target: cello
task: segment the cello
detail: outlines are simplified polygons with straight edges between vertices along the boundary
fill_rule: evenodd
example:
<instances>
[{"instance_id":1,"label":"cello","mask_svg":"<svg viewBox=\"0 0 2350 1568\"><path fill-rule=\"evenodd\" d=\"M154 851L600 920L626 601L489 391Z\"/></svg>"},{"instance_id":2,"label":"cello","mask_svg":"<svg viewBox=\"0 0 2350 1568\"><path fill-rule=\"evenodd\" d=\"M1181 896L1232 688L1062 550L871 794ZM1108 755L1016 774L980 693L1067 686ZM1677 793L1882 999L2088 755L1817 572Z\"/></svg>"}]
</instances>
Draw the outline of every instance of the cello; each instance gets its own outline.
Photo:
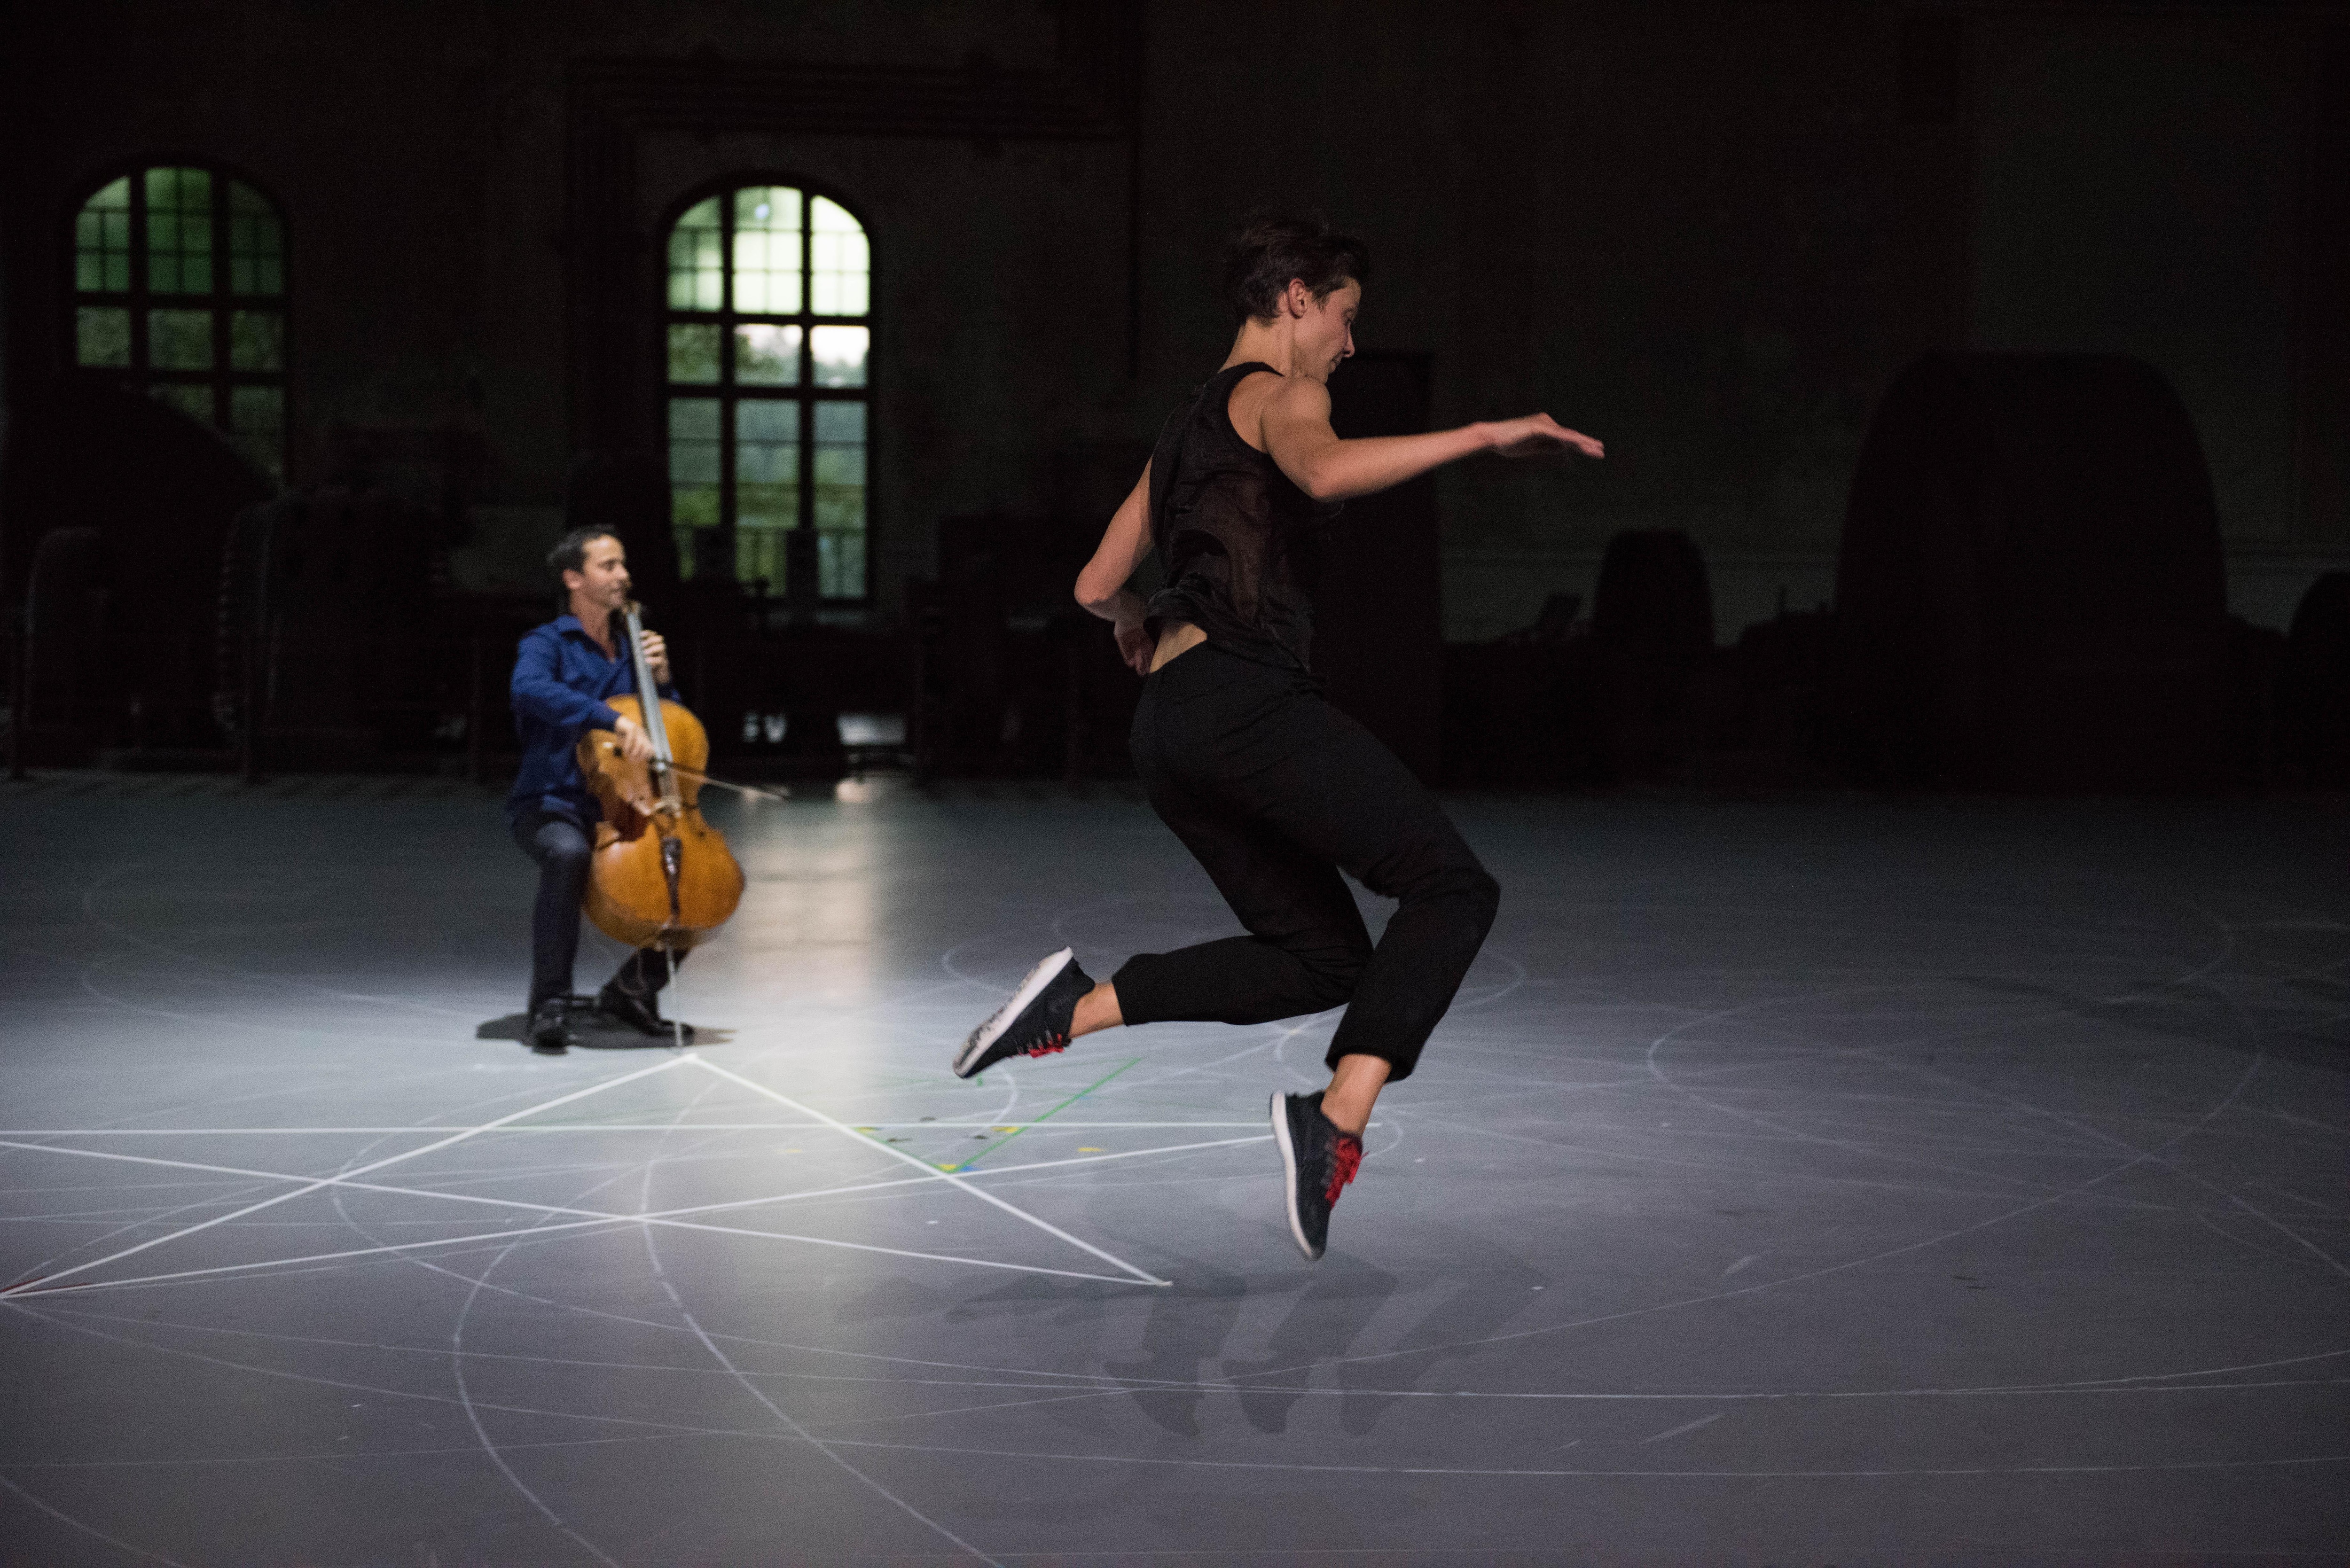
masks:
<instances>
[{"instance_id":1,"label":"cello","mask_svg":"<svg viewBox=\"0 0 2350 1568\"><path fill-rule=\"evenodd\" d=\"M624 756L614 731L591 729L578 742L577 753L583 778L602 808L582 909L599 929L633 948L659 947L672 959L701 942L733 915L743 892L745 877L721 833L704 820L696 805L710 747L704 727L685 705L659 696L642 646L641 605L630 600L622 610L637 691L608 698L607 705L642 726L653 750L650 761L635 762Z\"/></svg>"}]
</instances>

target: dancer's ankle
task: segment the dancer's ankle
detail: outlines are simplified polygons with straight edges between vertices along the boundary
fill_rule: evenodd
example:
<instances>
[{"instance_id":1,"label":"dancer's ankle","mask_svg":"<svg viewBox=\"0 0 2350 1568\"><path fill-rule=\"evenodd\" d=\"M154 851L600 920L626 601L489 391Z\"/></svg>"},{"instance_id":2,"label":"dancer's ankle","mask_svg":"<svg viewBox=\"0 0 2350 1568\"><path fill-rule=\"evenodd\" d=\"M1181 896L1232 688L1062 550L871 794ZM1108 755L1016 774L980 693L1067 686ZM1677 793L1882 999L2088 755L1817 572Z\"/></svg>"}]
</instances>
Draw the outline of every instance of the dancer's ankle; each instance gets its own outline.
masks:
<instances>
[{"instance_id":1,"label":"dancer's ankle","mask_svg":"<svg viewBox=\"0 0 2350 1568\"><path fill-rule=\"evenodd\" d=\"M1351 1054L1340 1058L1334 1069L1332 1082L1321 1097L1322 1115L1340 1130L1359 1137L1367 1127L1377 1097L1391 1071L1391 1064L1382 1057Z\"/></svg>"},{"instance_id":2,"label":"dancer's ankle","mask_svg":"<svg viewBox=\"0 0 2350 1568\"><path fill-rule=\"evenodd\" d=\"M1124 1022L1118 997L1111 981L1104 981L1097 983L1090 992L1076 1003L1072 1018L1070 1034L1074 1038L1102 1030L1122 1026Z\"/></svg>"}]
</instances>

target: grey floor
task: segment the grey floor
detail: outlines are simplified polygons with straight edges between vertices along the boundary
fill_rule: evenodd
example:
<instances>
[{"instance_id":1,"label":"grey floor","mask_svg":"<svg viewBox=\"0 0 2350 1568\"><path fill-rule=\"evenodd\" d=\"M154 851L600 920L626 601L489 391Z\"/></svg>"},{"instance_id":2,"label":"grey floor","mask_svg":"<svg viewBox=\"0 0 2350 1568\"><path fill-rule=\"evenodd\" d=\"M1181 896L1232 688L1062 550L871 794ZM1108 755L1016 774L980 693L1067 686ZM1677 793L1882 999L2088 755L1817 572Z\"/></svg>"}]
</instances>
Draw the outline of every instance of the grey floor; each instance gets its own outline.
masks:
<instances>
[{"instance_id":1,"label":"grey floor","mask_svg":"<svg viewBox=\"0 0 2350 1568\"><path fill-rule=\"evenodd\" d=\"M1502 920L1418 1075L1388 1096L1321 1265L1303 1264L1284 1233L1263 1108L1271 1089L1313 1084L1332 1016L1266 1027L1158 1026L964 1085L945 1071L952 1043L1044 950L1070 941L1090 967L1228 929L1207 882L1130 794L970 787L934 799L883 784L718 815L752 874L743 913L686 971L680 1011L713 1030L683 1056L611 1036L553 1060L498 1036L521 991L530 877L487 795L437 783L57 779L0 790L7 822L0 1163L0 1536L8 1563L2114 1563L2344 1559L2350 1538L2350 817L2340 805L1461 800L1457 815L1505 886Z\"/></svg>"}]
</instances>

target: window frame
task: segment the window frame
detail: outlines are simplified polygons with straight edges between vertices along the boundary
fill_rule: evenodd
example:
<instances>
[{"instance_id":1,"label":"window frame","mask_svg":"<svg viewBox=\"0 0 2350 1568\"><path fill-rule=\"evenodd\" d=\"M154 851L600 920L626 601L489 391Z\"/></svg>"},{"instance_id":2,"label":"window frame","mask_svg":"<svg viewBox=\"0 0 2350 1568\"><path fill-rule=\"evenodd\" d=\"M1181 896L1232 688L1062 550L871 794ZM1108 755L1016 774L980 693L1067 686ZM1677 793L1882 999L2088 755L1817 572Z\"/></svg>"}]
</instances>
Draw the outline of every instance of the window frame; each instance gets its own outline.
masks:
<instances>
[{"instance_id":1,"label":"window frame","mask_svg":"<svg viewBox=\"0 0 2350 1568\"><path fill-rule=\"evenodd\" d=\"M272 387L280 392L276 437L280 472L271 476L280 484L290 483L294 460L292 404L294 244L285 203L273 189L238 165L206 156L162 152L111 162L74 185L60 227L63 288L59 290L62 361L73 376L109 381L151 398L161 386L202 386L212 390L212 414L206 425L265 475L269 468L237 440L231 410L237 387ZM214 286L205 293L158 294L151 287L146 176L157 169L200 170L211 180L210 222ZM91 201L116 181L127 181L133 195L128 209L129 288L84 290L79 280L78 222ZM266 204L278 231L279 288L274 295L234 293L231 182L243 184ZM162 369L153 364L150 312L172 308L202 309L211 317L212 367L202 370ZM86 307L125 309L130 318L129 365L84 365L79 357L79 311ZM272 314L278 321L278 369L237 369L234 365L234 317L240 310Z\"/></svg>"},{"instance_id":2,"label":"window frame","mask_svg":"<svg viewBox=\"0 0 2350 1568\"><path fill-rule=\"evenodd\" d=\"M739 525L736 409L745 401L795 401L798 468L793 525L781 531L787 562L790 535L821 535L816 520L816 409L823 402L856 403L865 409L861 491L864 497L860 583L854 596L827 596L818 587L808 598L824 607L844 609L871 605L874 566L873 412L877 379L873 281L879 270L872 227L859 206L827 182L782 170L735 171L694 186L665 209L656 244L660 398L657 423L665 476L669 470L670 406L678 398L701 398L718 405L718 531L725 558L736 559ZM800 309L795 313L736 309L735 197L744 189L778 186L799 192L803 205L799 231ZM867 308L859 315L822 314L815 311L813 202L829 200L857 223L867 248ZM721 301L716 310L682 309L670 303L670 245L680 223L695 207L715 199L720 215ZM798 379L789 385L744 384L737 379L737 327L762 324L797 328L800 334ZM815 380L815 329L827 326L859 327L867 331L864 383L857 387L823 387ZM720 355L716 382L681 382L670 379L669 329L683 324L716 327ZM693 575L684 541L681 541L681 576ZM787 581L770 585L770 594L794 597ZM725 579L747 589L754 584L730 573Z\"/></svg>"}]
</instances>

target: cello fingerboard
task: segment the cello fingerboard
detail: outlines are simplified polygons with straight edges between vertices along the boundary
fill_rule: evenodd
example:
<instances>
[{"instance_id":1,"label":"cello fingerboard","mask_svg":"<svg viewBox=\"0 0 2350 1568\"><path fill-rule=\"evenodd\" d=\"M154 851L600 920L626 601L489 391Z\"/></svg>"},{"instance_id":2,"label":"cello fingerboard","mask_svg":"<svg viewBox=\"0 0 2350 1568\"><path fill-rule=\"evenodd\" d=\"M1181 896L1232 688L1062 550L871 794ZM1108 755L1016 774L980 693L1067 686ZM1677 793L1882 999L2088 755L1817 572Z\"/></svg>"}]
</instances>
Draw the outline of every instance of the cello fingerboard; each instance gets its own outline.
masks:
<instances>
[{"instance_id":1,"label":"cello fingerboard","mask_svg":"<svg viewBox=\"0 0 2350 1568\"><path fill-rule=\"evenodd\" d=\"M626 605L625 615L628 639L638 696L647 733L655 753L655 765L666 774L673 761L665 726L660 700L642 648L641 606L633 600Z\"/></svg>"}]
</instances>

